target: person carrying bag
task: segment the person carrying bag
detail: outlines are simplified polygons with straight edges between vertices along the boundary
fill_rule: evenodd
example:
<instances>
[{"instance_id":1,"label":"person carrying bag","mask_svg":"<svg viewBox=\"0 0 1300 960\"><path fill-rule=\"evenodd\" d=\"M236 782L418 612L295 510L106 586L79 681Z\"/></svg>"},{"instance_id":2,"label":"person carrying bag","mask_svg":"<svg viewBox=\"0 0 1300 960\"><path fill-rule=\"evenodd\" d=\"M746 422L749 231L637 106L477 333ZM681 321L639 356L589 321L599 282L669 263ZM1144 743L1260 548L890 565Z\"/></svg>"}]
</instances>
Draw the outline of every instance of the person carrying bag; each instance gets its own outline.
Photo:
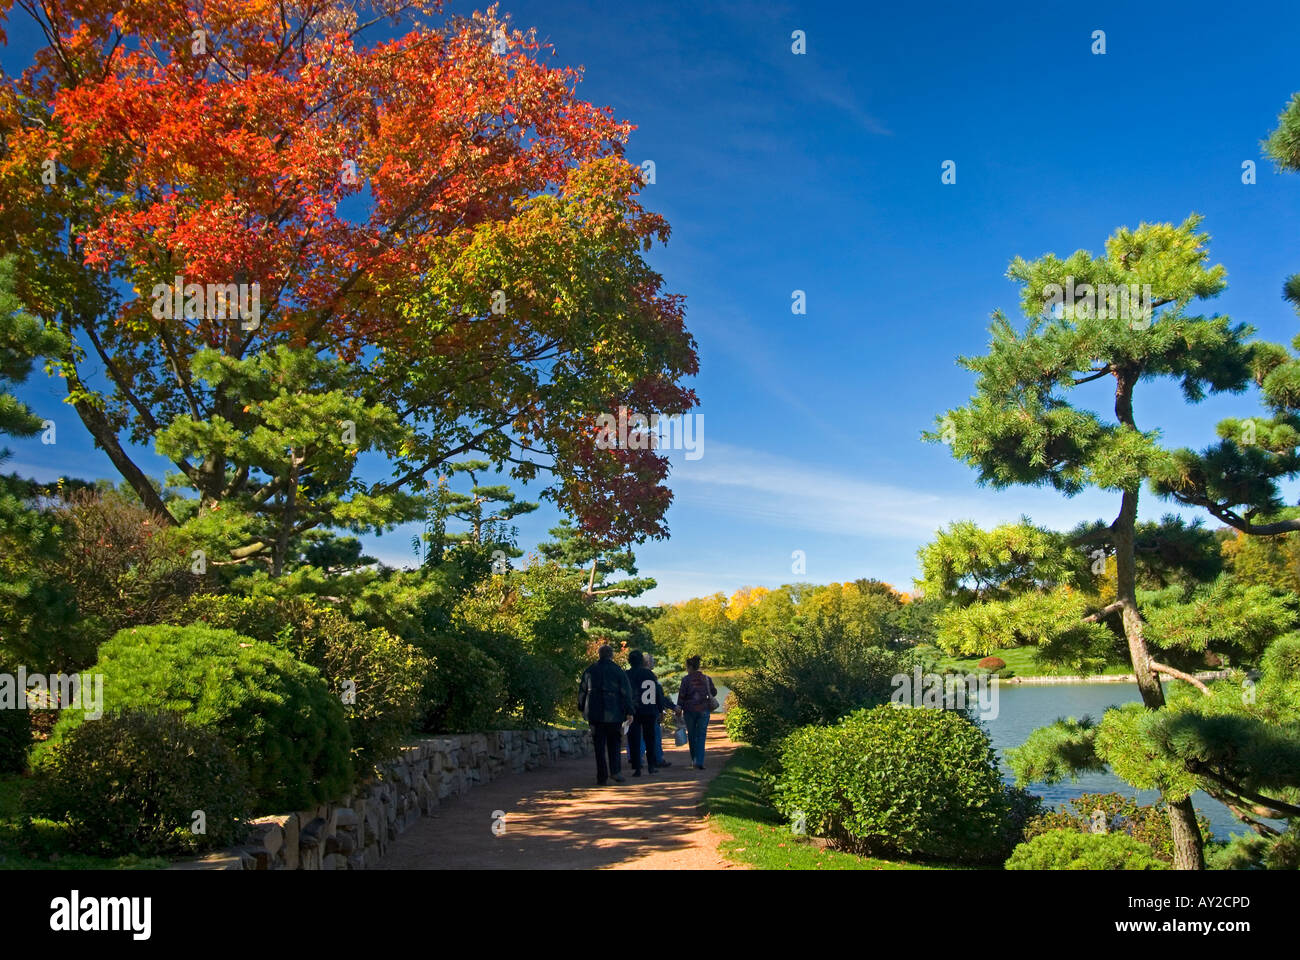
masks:
<instances>
[{"instance_id":1,"label":"person carrying bag","mask_svg":"<svg viewBox=\"0 0 1300 960\"><path fill-rule=\"evenodd\" d=\"M717 691L712 679L700 671L701 660L698 655L689 658L686 663L688 672L681 682L678 698L678 705L684 712L686 730L692 764L697 769L704 769L704 755L708 723L712 712L718 709Z\"/></svg>"}]
</instances>

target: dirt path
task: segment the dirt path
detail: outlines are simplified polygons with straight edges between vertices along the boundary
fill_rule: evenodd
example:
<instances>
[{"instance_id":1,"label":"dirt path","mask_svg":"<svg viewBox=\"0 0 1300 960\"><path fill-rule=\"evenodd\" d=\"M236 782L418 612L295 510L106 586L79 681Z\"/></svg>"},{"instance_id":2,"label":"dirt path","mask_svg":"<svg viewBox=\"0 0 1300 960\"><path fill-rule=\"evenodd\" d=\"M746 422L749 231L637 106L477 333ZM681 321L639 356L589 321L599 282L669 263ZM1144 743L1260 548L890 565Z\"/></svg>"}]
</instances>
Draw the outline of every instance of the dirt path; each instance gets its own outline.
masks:
<instances>
[{"instance_id":1,"label":"dirt path","mask_svg":"<svg viewBox=\"0 0 1300 960\"><path fill-rule=\"evenodd\" d=\"M665 758L673 764L651 777L632 778L623 753L624 784L596 787L593 755L501 779L471 789L463 797L445 800L434 817L420 820L392 843L378 869L737 869L716 852L721 836L711 829L697 808L709 781L722 769L733 751L718 713L709 722L705 771L692 769L687 748L673 746L670 737L665 737ZM505 811L505 832L498 837L491 832L493 811Z\"/></svg>"}]
</instances>

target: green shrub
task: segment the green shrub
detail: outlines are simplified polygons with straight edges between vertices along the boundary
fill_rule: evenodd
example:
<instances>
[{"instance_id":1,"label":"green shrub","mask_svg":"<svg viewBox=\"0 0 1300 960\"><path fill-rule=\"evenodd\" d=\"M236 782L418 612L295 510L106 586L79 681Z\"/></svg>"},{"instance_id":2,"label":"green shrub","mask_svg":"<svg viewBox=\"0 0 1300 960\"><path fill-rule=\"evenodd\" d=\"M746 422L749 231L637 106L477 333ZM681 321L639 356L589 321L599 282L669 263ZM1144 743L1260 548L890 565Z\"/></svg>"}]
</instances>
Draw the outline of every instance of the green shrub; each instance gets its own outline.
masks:
<instances>
[{"instance_id":1,"label":"green shrub","mask_svg":"<svg viewBox=\"0 0 1300 960\"><path fill-rule=\"evenodd\" d=\"M0 631L11 651L31 669L53 672L79 672L95 661L98 646L123 628L168 622L202 582L192 571L187 534L173 525L165 523L133 499L111 490L75 489L55 497L41 519L49 525L46 542L13 572L20 578L22 590L0 590Z\"/></svg>"},{"instance_id":2,"label":"green shrub","mask_svg":"<svg viewBox=\"0 0 1300 960\"><path fill-rule=\"evenodd\" d=\"M68 837L76 851L100 856L139 855L182 855L230 845L241 837L252 799L243 764L214 731L186 723L180 715L127 709L69 729L59 743L42 754L24 804L31 816L66 823ZM202 811L204 833L194 833L196 811Z\"/></svg>"},{"instance_id":3,"label":"green shrub","mask_svg":"<svg viewBox=\"0 0 1300 960\"><path fill-rule=\"evenodd\" d=\"M576 572L548 560L505 574L493 574L480 581L458 601L451 631L490 657L498 665L505 693L498 722L510 726L534 726L554 720L561 705L573 701L579 675L590 661L584 653L590 635L584 631L583 620L600 614L583 600Z\"/></svg>"},{"instance_id":4,"label":"green shrub","mask_svg":"<svg viewBox=\"0 0 1300 960\"><path fill-rule=\"evenodd\" d=\"M17 670L4 657L0 657L0 675L7 675L14 686L12 693L14 702L9 707L0 699L0 774L23 772L26 768L26 757L32 738L30 710L21 708L26 706L26 691L17 689Z\"/></svg>"},{"instance_id":5,"label":"green shrub","mask_svg":"<svg viewBox=\"0 0 1300 960\"><path fill-rule=\"evenodd\" d=\"M1228 842L1206 849L1207 868L1215 870L1300 870L1300 821L1292 820L1286 830L1276 837L1251 834L1240 834L1232 836Z\"/></svg>"},{"instance_id":6,"label":"green shrub","mask_svg":"<svg viewBox=\"0 0 1300 960\"><path fill-rule=\"evenodd\" d=\"M750 743L752 735L751 720L745 707L738 704L729 704L727 711L724 715L724 728L728 736L732 741L740 743Z\"/></svg>"},{"instance_id":7,"label":"green shrub","mask_svg":"<svg viewBox=\"0 0 1300 960\"><path fill-rule=\"evenodd\" d=\"M1207 870L1254 870L1265 869L1264 858L1271 845L1268 838L1253 834L1238 834L1233 836L1224 844L1206 844L1205 859Z\"/></svg>"},{"instance_id":8,"label":"green shrub","mask_svg":"<svg viewBox=\"0 0 1300 960\"><path fill-rule=\"evenodd\" d=\"M1150 846L1122 833L1086 833L1075 830L1054 830L1037 836L1017 847L1005 864L1007 870L1159 870L1168 869L1168 865L1156 857Z\"/></svg>"},{"instance_id":9,"label":"green shrub","mask_svg":"<svg viewBox=\"0 0 1300 960\"><path fill-rule=\"evenodd\" d=\"M1174 841L1166 803L1162 799L1151 805L1141 805L1135 799L1113 792L1104 794L1081 794L1069 801L1063 809L1040 814L1026 825L1025 839L1029 840L1039 835L1060 830L1074 830L1078 832L1092 832L1100 823L1110 832L1121 832L1148 846L1157 858L1169 864L1174 863ZM1202 836L1213 837L1213 830L1207 818L1198 815L1197 819Z\"/></svg>"},{"instance_id":10,"label":"green shrub","mask_svg":"<svg viewBox=\"0 0 1300 960\"><path fill-rule=\"evenodd\" d=\"M458 636L435 636L425 644L424 649L435 661L435 669L429 676L423 692L426 709L423 727L427 732L442 733L470 732L496 728L505 698L505 684L501 668L492 658Z\"/></svg>"},{"instance_id":11,"label":"green shrub","mask_svg":"<svg viewBox=\"0 0 1300 960\"><path fill-rule=\"evenodd\" d=\"M977 725L954 711L884 705L853 713L834 726L800 728L783 741L774 798L779 810L793 821L801 812L808 832L828 838L835 846L859 854L972 862L1002 862L1020 838L1025 817L1036 810L1030 797L1003 784L987 734Z\"/></svg>"},{"instance_id":12,"label":"green shrub","mask_svg":"<svg viewBox=\"0 0 1300 960\"><path fill-rule=\"evenodd\" d=\"M504 634L470 631L466 639L499 666L503 685L499 720L507 725L528 728L551 722L555 719L561 700L576 688L576 681L567 677L557 665L549 659L530 653L519 640Z\"/></svg>"},{"instance_id":13,"label":"green shrub","mask_svg":"<svg viewBox=\"0 0 1300 960\"><path fill-rule=\"evenodd\" d=\"M208 595L191 602L186 617L217 628L226 628L285 649L320 672L332 693L344 703L357 776L370 775L374 765L394 755L402 742L415 730L421 715L422 690L433 664L420 650L382 629L372 629L305 597L242 597L230 595Z\"/></svg>"},{"instance_id":14,"label":"green shrub","mask_svg":"<svg viewBox=\"0 0 1300 960\"><path fill-rule=\"evenodd\" d=\"M255 813L291 811L339 798L351 784L350 742L342 704L329 691L316 669L296 660L288 652L230 631L198 627L157 626L122 630L100 648L100 659L91 672L103 675L105 711L135 707L180 713L188 722L213 730L228 744L245 767L255 795ZM51 749L85 721L83 711L64 711L51 738L40 750Z\"/></svg>"},{"instance_id":15,"label":"green shrub","mask_svg":"<svg viewBox=\"0 0 1300 960\"><path fill-rule=\"evenodd\" d=\"M894 689L892 678L912 671L913 659L909 653L862 645L834 625L806 626L794 636L773 641L763 647L759 664L734 681L732 692L735 701L745 712L738 728L746 742L762 747L774 744L800 726L833 723L852 711L888 702Z\"/></svg>"},{"instance_id":16,"label":"green shrub","mask_svg":"<svg viewBox=\"0 0 1300 960\"><path fill-rule=\"evenodd\" d=\"M29 711L25 709L7 709L0 706L0 774L22 772L26 767L26 757L31 741L31 728Z\"/></svg>"}]
</instances>

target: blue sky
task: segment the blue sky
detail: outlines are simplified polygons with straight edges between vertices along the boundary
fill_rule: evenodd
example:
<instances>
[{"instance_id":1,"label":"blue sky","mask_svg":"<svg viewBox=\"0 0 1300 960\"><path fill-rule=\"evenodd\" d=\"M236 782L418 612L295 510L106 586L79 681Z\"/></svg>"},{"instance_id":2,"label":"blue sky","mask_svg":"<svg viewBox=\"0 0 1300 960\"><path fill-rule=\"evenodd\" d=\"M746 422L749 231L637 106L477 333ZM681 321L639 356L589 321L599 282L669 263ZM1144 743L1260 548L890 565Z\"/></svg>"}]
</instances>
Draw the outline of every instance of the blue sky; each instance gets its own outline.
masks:
<instances>
[{"instance_id":1,"label":"blue sky","mask_svg":"<svg viewBox=\"0 0 1300 960\"><path fill-rule=\"evenodd\" d=\"M655 161L656 180L644 197L673 224L671 243L651 255L669 290L687 295L688 324L700 343L704 456L693 462L674 456L671 539L638 548L642 571L659 579L650 600L672 600L747 585L878 577L906 588L917 571L915 553L939 525L966 518L992 524L1022 515L1053 527L1115 514L1114 496L1089 493L1068 501L1047 490L986 491L942 448L918 439L936 414L966 401L973 380L953 359L983 350L991 311L1016 312L1017 288L1003 274L1011 257L1100 249L1115 227L1205 214L1213 259L1228 268L1228 290L1206 308L1254 325L1262 337L1287 342L1299 331L1296 315L1279 297L1283 278L1300 269L1300 177L1276 174L1258 148L1300 80L1294 48L1300 11L1294 4L1118 3L1003 3L993 12L954 5L536 2L504 2L517 26L535 26L562 62L586 67L582 95L638 125L628 158ZM113 475L53 386L36 382L23 395L59 424L58 444L16 441L10 468L38 476ZM1222 416L1255 412L1253 396L1226 397L1187 409L1173 386L1150 385L1136 399L1139 427L1159 427L1169 444L1202 446ZM410 562L410 529L368 540L372 551L390 563ZM521 547L533 546L558 517L547 508L520 522ZM13 29L5 67L27 62L20 29ZM806 316L789 310L796 288L807 293ZM1241 164L1258 163L1257 184L1242 185ZM1091 54L1092 32L1105 30L1107 54ZM945 160L957 162L957 184L939 181ZM794 550L806 553L806 576L790 573ZM807 34L807 54L791 53L793 30ZM1107 405L1104 381L1080 396ZM1147 495L1144 513L1153 517L1170 508Z\"/></svg>"}]
</instances>

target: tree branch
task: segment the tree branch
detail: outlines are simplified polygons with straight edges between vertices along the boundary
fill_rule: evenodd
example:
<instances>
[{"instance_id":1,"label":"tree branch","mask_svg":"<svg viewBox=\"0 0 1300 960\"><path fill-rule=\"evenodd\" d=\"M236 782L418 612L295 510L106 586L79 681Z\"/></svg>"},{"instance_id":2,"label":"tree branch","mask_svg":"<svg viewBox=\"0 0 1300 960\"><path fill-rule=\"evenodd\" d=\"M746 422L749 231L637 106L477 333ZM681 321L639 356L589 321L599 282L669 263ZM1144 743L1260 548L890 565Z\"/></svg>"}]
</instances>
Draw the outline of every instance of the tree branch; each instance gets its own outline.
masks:
<instances>
[{"instance_id":1,"label":"tree branch","mask_svg":"<svg viewBox=\"0 0 1300 960\"><path fill-rule=\"evenodd\" d=\"M1205 509L1228 526L1250 535L1269 536L1292 532L1300 531L1300 518L1283 520L1268 523L1256 524L1232 511L1226 504L1221 504L1201 495L1178 492L1173 492L1174 500L1190 505L1199 506Z\"/></svg>"},{"instance_id":2,"label":"tree branch","mask_svg":"<svg viewBox=\"0 0 1300 960\"><path fill-rule=\"evenodd\" d=\"M1108 375L1112 372L1110 365L1106 366L1098 370L1093 371L1091 375L1082 378L1072 379L1072 384L1076 386L1097 380Z\"/></svg>"},{"instance_id":3,"label":"tree branch","mask_svg":"<svg viewBox=\"0 0 1300 960\"><path fill-rule=\"evenodd\" d=\"M1124 608L1124 604L1120 601L1116 601L1103 608L1095 613L1083 618L1083 622L1094 623L1099 622L1114 613L1121 612Z\"/></svg>"},{"instance_id":4,"label":"tree branch","mask_svg":"<svg viewBox=\"0 0 1300 960\"><path fill-rule=\"evenodd\" d=\"M1159 673L1163 673L1189 683L1200 689L1202 693L1208 696L1212 695L1208 687L1201 681L1192 675L1186 673L1169 666L1151 660L1149 661L1151 669Z\"/></svg>"},{"instance_id":5,"label":"tree branch","mask_svg":"<svg viewBox=\"0 0 1300 960\"><path fill-rule=\"evenodd\" d=\"M1260 815L1266 815L1273 819L1279 819L1300 817L1300 807L1249 791L1220 774L1212 770L1206 765L1198 761L1193 761L1188 764L1188 770L1195 775L1205 777L1221 785L1239 797L1268 808L1268 814L1257 811Z\"/></svg>"}]
</instances>

